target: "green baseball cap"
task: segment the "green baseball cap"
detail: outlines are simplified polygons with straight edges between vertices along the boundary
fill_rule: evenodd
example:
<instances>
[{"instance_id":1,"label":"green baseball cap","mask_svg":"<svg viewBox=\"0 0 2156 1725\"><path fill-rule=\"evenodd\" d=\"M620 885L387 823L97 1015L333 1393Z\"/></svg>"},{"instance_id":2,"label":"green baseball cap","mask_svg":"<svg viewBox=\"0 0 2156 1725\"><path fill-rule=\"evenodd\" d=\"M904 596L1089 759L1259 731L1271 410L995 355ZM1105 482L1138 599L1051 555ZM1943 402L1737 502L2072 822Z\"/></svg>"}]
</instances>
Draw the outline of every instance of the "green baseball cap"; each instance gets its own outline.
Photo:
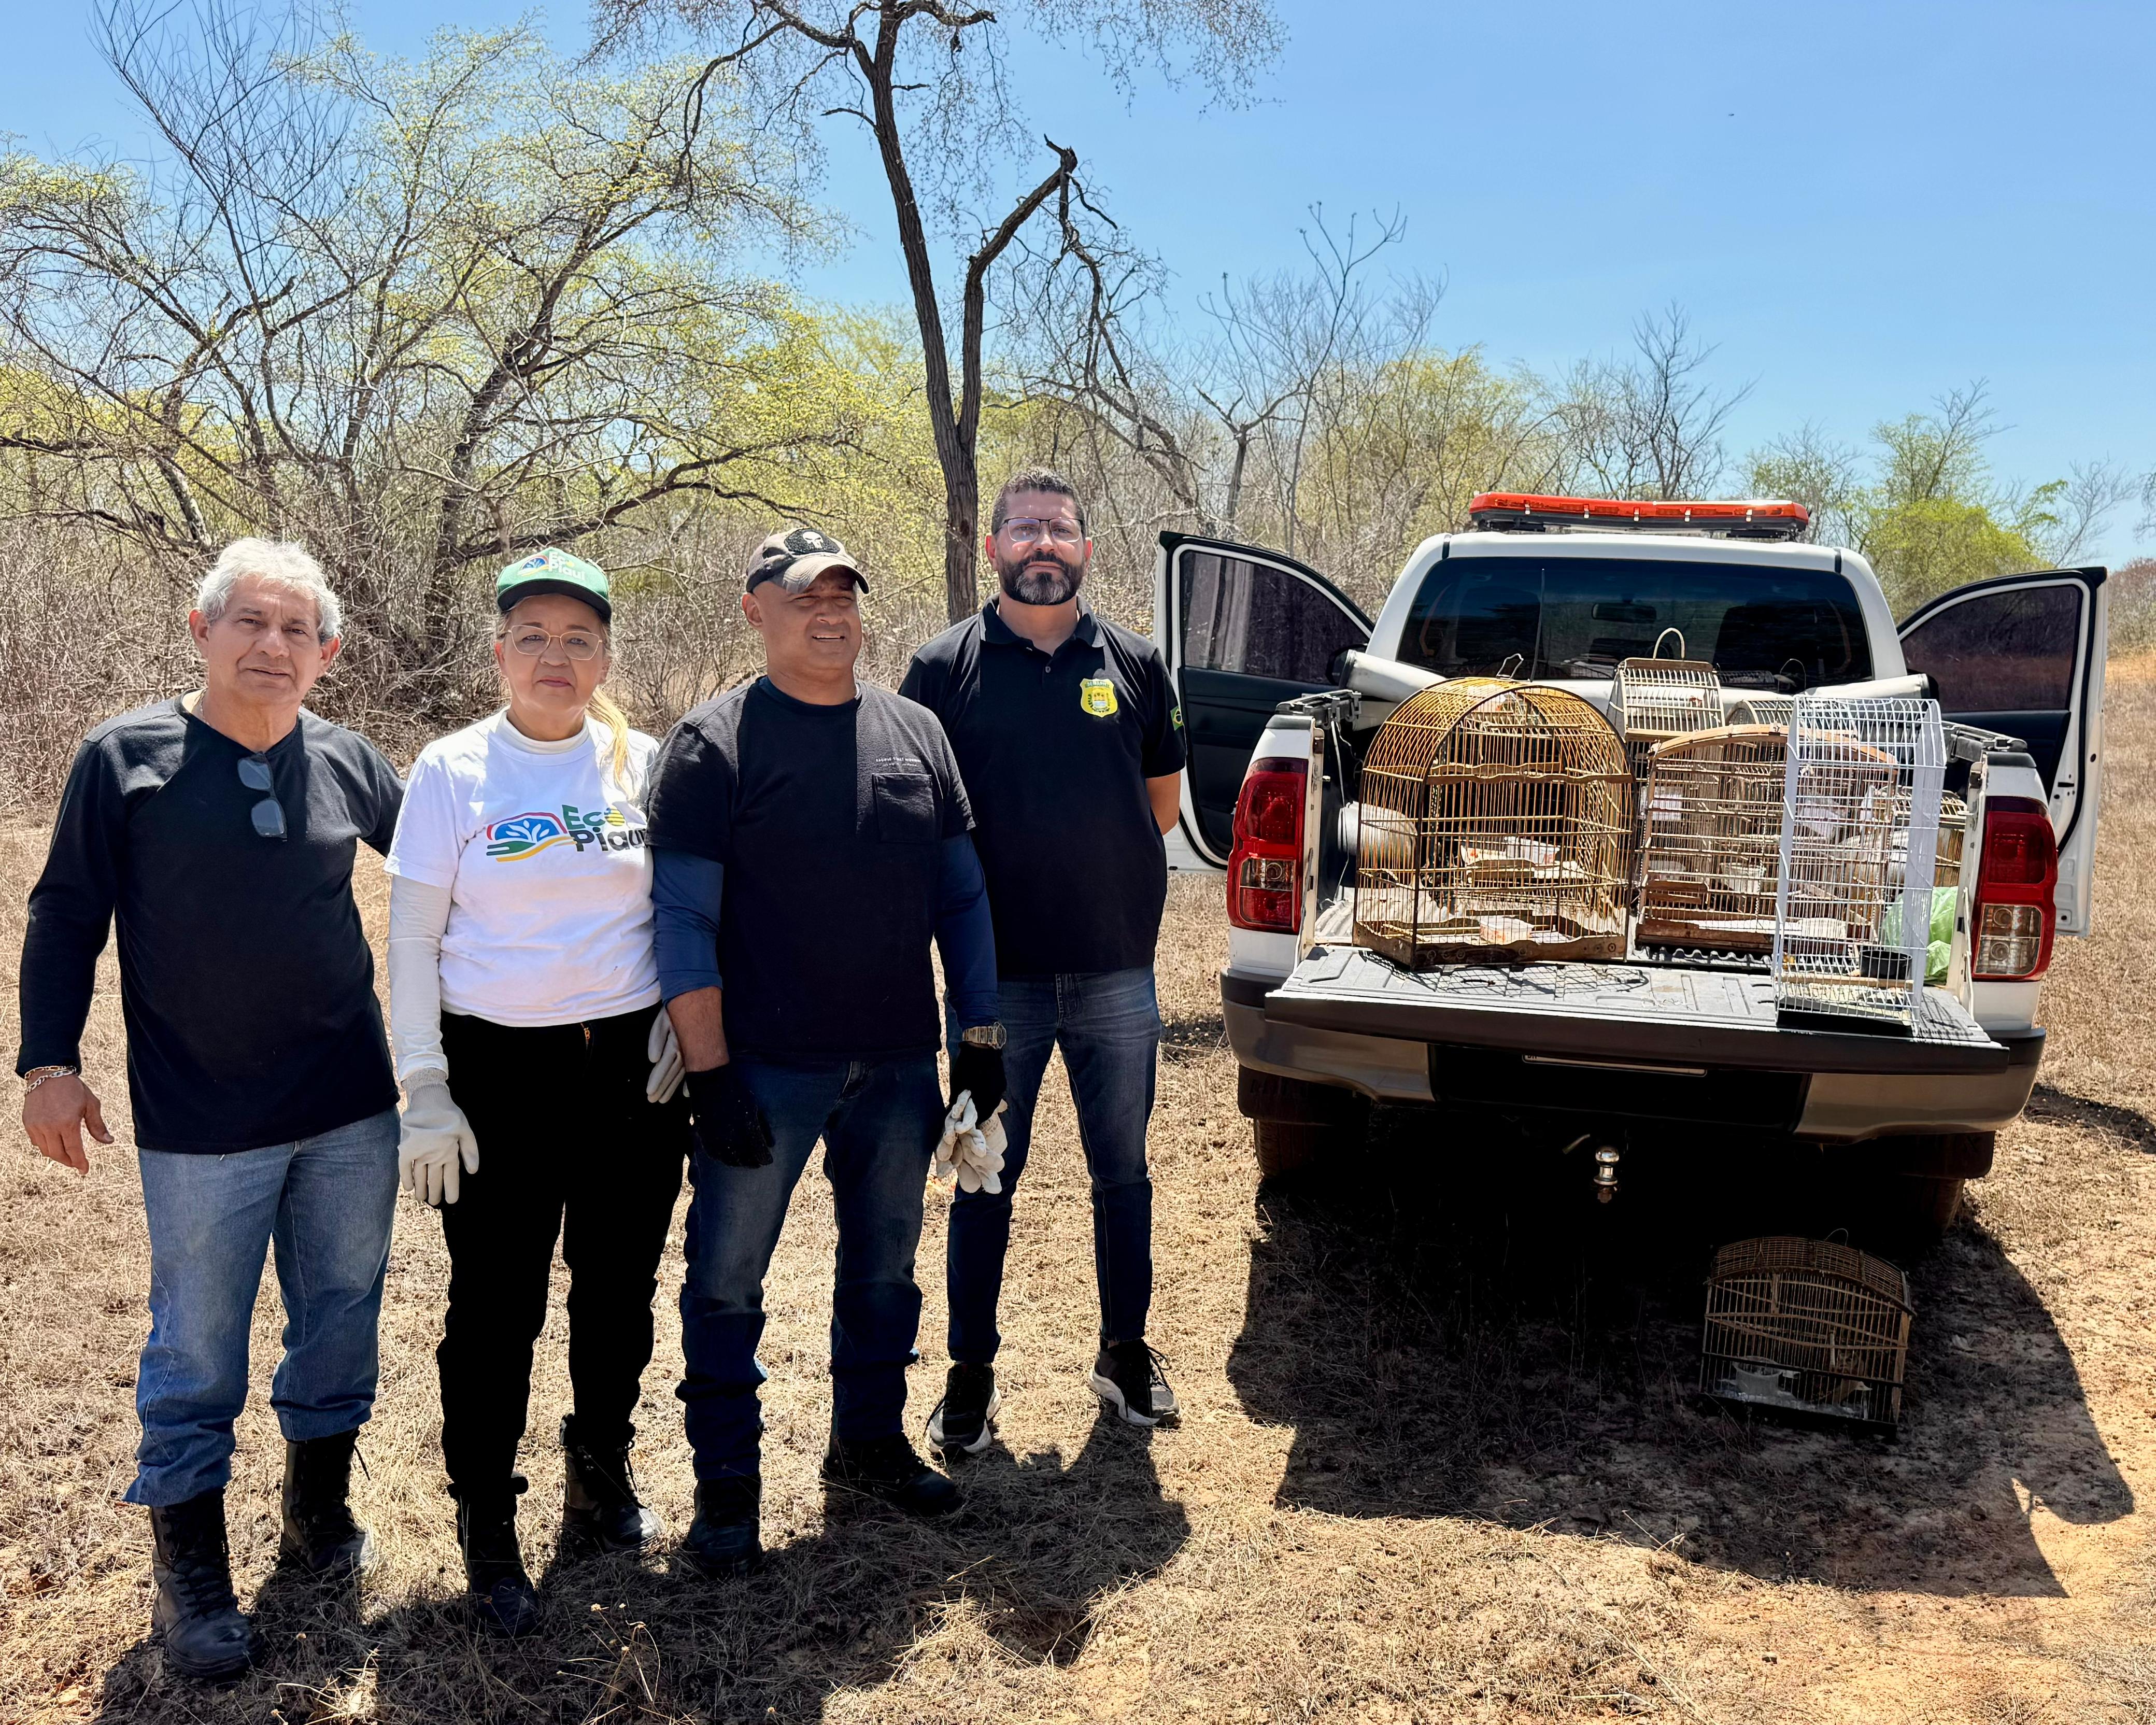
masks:
<instances>
[{"instance_id":1,"label":"green baseball cap","mask_svg":"<svg viewBox=\"0 0 2156 1725\"><path fill-rule=\"evenodd\" d=\"M610 586L606 573L598 567L562 549L549 547L501 569L496 578L495 594L498 610L505 614L522 599L541 594L557 593L583 601L597 612L603 624L611 624Z\"/></svg>"}]
</instances>

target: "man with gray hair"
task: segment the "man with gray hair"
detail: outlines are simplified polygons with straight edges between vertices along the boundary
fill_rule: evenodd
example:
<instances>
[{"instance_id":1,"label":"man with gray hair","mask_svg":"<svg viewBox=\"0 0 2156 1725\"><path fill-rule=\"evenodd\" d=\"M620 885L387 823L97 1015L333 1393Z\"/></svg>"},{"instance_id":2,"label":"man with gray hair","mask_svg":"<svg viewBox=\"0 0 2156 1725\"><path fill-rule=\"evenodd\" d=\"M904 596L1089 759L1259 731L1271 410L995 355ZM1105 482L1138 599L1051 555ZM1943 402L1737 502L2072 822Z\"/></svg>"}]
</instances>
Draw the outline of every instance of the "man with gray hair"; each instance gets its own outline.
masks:
<instances>
[{"instance_id":1,"label":"man with gray hair","mask_svg":"<svg viewBox=\"0 0 2156 1725\"><path fill-rule=\"evenodd\" d=\"M20 976L23 1126L44 1157L86 1174L90 1140L112 1142L80 1055L99 955L116 922L129 1089L151 1243L151 1332L138 1373L139 1468L126 1497L149 1508L155 1542L155 1619L170 1666L189 1677L228 1678L252 1661L254 1636L232 1590L223 1507L236 1419L246 1395L249 1327L265 1252L272 1245L288 1320L270 1398L286 1440L281 1562L323 1580L353 1579L372 1558L372 1538L346 1507L356 1430L370 1417L377 1377L377 1322L398 1178L396 1095L352 877L357 842L388 852L403 792L391 764L365 740L307 711L300 703L338 651L339 606L319 567L300 547L250 538L228 545L204 579L187 624L203 663L203 687L101 723L82 744L64 790L45 868L31 896Z\"/></svg>"}]
</instances>

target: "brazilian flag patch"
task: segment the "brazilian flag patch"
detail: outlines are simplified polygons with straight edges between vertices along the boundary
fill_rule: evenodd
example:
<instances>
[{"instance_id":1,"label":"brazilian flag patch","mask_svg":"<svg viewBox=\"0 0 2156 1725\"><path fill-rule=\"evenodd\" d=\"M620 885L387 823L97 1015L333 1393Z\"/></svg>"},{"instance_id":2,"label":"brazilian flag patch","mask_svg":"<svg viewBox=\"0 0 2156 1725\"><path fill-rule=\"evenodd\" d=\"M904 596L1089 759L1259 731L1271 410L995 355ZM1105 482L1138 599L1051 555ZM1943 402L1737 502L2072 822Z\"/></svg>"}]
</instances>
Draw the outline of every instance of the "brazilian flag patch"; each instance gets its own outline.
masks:
<instances>
[{"instance_id":1,"label":"brazilian flag patch","mask_svg":"<svg viewBox=\"0 0 2156 1725\"><path fill-rule=\"evenodd\" d=\"M1111 679L1106 677L1084 678L1079 685L1081 710L1096 717L1113 717L1119 710L1116 686Z\"/></svg>"}]
</instances>

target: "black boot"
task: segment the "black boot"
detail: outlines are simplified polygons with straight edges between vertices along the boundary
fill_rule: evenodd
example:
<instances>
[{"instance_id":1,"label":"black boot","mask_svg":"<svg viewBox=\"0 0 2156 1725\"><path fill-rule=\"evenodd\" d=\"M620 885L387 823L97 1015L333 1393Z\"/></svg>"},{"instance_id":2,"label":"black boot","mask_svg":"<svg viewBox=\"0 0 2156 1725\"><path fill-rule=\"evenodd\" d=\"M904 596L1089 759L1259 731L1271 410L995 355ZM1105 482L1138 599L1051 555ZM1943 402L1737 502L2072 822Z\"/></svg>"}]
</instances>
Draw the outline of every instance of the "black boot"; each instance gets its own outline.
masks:
<instances>
[{"instance_id":1,"label":"black boot","mask_svg":"<svg viewBox=\"0 0 2156 1725\"><path fill-rule=\"evenodd\" d=\"M629 1460L630 1444L601 1448L583 1444L578 1437L573 1415L565 1417L560 1428L565 1461L562 1529L565 1543L580 1543L615 1551L634 1552L648 1549L660 1539L664 1528L656 1515L639 1502Z\"/></svg>"},{"instance_id":2,"label":"black boot","mask_svg":"<svg viewBox=\"0 0 2156 1725\"><path fill-rule=\"evenodd\" d=\"M525 1636L537 1630L540 1614L535 1590L522 1563L516 1532L516 1497L527 1487L524 1477L517 1476L505 1487L483 1495L452 1488L457 1501L457 1537L475 1611L484 1623L511 1636Z\"/></svg>"},{"instance_id":3,"label":"black boot","mask_svg":"<svg viewBox=\"0 0 2156 1725\"><path fill-rule=\"evenodd\" d=\"M299 1568L326 1583L357 1579L373 1566L377 1553L372 1532L355 1521L348 1507L349 1472L358 1434L356 1430L324 1438L287 1441L283 1490L283 1525L279 1563Z\"/></svg>"},{"instance_id":4,"label":"black boot","mask_svg":"<svg viewBox=\"0 0 2156 1725\"><path fill-rule=\"evenodd\" d=\"M157 1586L152 1629L163 1633L165 1661L183 1676L219 1681L239 1676L254 1661L252 1625L239 1610L231 1582L223 1489L219 1487L172 1506L150 1508L154 1543L153 1573Z\"/></svg>"},{"instance_id":5,"label":"black boot","mask_svg":"<svg viewBox=\"0 0 2156 1725\"><path fill-rule=\"evenodd\" d=\"M760 1538L760 1475L750 1475L697 1481L696 1496L696 1514L680 1548L682 1555L693 1568L710 1579L745 1574L757 1566L762 1557Z\"/></svg>"},{"instance_id":6,"label":"black boot","mask_svg":"<svg viewBox=\"0 0 2156 1725\"><path fill-rule=\"evenodd\" d=\"M945 1476L924 1463L902 1433L853 1443L833 1438L822 1466L822 1477L828 1486L861 1491L911 1515L937 1516L957 1508L962 1497L956 1486Z\"/></svg>"}]
</instances>

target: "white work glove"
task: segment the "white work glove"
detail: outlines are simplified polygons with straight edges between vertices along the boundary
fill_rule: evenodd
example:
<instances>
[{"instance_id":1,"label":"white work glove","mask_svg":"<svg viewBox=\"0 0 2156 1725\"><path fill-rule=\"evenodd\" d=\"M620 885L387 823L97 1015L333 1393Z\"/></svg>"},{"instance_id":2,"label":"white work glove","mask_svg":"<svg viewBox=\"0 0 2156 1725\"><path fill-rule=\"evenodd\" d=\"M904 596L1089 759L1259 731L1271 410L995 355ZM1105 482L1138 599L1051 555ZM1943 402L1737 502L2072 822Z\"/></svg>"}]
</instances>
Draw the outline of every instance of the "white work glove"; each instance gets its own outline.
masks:
<instances>
[{"instance_id":1,"label":"white work glove","mask_svg":"<svg viewBox=\"0 0 2156 1725\"><path fill-rule=\"evenodd\" d=\"M413 1086L400 1123L398 1160L401 1186L431 1206L456 1203L459 1190L459 1163L464 1173L475 1173L480 1164L476 1138L463 1111L455 1105L446 1081L437 1080Z\"/></svg>"},{"instance_id":2,"label":"white work glove","mask_svg":"<svg viewBox=\"0 0 2156 1725\"><path fill-rule=\"evenodd\" d=\"M655 1106L664 1106L680 1091L685 1078L685 1065L669 1013L662 1003L653 1022L647 1043L647 1057L653 1062L645 1087L647 1101Z\"/></svg>"},{"instance_id":3,"label":"white work glove","mask_svg":"<svg viewBox=\"0 0 2156 1725\"><path fill-rule=\"evenodd\" d=\"M1002 1185L1000 1176L1005 1160L1007 1140L1001 1117L1009 1104L1001 1101L985 1127L979 1126L970 1091L961 1091L948 1113L932 1168L932 1176L939 1180L954 1178L959 1188L969 1193L981 1191L1000 1194Z\"/></svg>"}]
</instances>

